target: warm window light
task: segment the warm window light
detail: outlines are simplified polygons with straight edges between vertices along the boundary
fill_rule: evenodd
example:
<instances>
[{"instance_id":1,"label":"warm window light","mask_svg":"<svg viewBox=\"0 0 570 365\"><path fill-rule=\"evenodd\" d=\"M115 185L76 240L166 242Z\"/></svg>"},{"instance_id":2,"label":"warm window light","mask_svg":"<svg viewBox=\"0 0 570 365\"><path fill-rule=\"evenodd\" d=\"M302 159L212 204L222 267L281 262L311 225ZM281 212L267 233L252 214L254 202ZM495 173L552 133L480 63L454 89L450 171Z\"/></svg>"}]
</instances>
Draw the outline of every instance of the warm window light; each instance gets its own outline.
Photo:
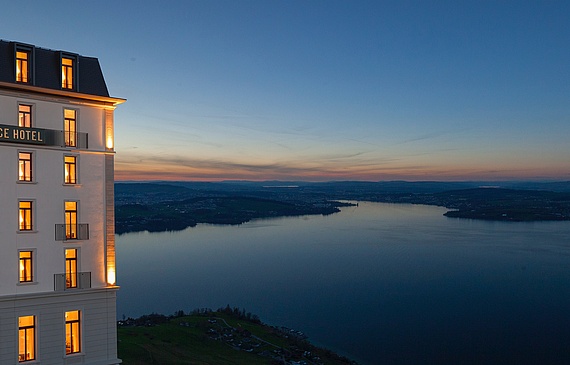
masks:
<instances>
[{"instance_id":1,"label":"warm window light","mask_svg":"<svg viewBox=\"0 0 570 365\"><path fill-rule=\"evenodd\" d=\"M76 310L65 313L66 332L66 355L77 353L81 351L80 335L80 311Z\"/></svg>"},{"instance_id":2,"label":"warm window light","mask_svg":"<svg viewBox=\"0 0 570 365\"><path fill-rule=\"evenodd\" d=\"M18 51L16 53L16 81L19 82L27 83L28 81L28 52Z\"/></svg>"},{"instance_id":3,"label":"warm window light","mask_svg":"<svg viewBox=\"0 0 570 365\"><path fill-rule=\"evenodd\" d=\"M26 269L24 263L24 262L21 258L20 260L20 272L19 270L20 276L20 282L26 281L27 277L26 276Z\"/></svg>"},{"instance_id":4,"label":"warm window light","mask_svg":"<svg viewBox=\"0 0 570 365\"><path fill-rule=\"evenodd\" d=\"M32 316L27 316L19 317L19 363L31 360L35 360L35 318L32 314Z\"/></svg>"},{"instance_id":5,"label":"warm window light","mask_svg":"<svg viewBox=\"0 0 570 365\"><path fill-rule=\"evenodd\" d=\"M67 89L72 89L73 87L73 60L69 58L62 58L62 88Z\"/></svg>"},{"instance_id":6,"label":"warm window light","mask_svg":"<svg viewBox=\"0 0 570 365\"><path fill-rule=\"evenodd\" d=\"M110 128L107 129L106 138L106 148L109 149L113 149L113 138L112 129Z\"/></svg>"},{"instance_id":7,"label":"warm window light","mask_svg":"<svg viewBox=\"0 0 570 365\"><path fill-rule=\"evenodd\" d=\"M107 136L106 147L109 149L113 149L113 138L111 136Z\"/></svg>"},{"instance_id":8,"label":"warm window light","mask_svg":"<svg viewBox=\"0 0 570 365\"><path fill-rule=\"evenodd\" d=\"M107 271L107 283L110 285L115 285L116 281L116 277L115 268L113 267L109 267Z\"/></svg>"},{"instance_id":9,"label":"warm window light","mask_svg":"<svg viewBox=\"0 0 570 365\"><path fill-rule=\"evenodd\" d=\"M77 183L76 172L76 165L77 161L75 156L65 156L64 159L64 180L65 184L75 184Z\"/></svg>"}]
</instances>

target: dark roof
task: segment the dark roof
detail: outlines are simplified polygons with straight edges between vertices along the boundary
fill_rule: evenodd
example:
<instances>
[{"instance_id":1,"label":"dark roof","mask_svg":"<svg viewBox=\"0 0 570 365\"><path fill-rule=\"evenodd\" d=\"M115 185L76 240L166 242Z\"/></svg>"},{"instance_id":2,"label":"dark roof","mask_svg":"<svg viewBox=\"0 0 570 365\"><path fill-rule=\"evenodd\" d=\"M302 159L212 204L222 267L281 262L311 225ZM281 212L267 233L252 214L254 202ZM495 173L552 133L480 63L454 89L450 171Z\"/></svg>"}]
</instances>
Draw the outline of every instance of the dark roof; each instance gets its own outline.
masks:
<instances>
[{"instance_id":1,"label":"dark roof","mask_svg":"<svg viewBox=\"0 0 570 365\"><path fill-rule=\"evenodd\" d=\"M16 83L16 78L15 53L16 47L24 47L31 50L32 58L31 62L32 80L29 85L50 89L61 90L61 55L67 55L73 56L77 61L76 87L74 92L85 94L109 97L108 91L99 62L97 58L83 56L64 51L58 51L41 48L22 43L0 40L0 82Z\"/></svg>"}]
</instances>

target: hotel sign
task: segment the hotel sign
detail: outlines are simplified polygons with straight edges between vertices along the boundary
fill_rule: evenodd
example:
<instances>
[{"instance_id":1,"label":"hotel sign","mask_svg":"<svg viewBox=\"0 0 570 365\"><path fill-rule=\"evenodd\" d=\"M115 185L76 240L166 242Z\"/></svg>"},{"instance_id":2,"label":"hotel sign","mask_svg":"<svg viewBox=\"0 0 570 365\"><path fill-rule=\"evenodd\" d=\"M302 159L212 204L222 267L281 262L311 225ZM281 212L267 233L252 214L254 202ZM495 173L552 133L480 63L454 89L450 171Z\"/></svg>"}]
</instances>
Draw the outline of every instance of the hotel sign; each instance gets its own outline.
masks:
<instances>
[{"instance_id":1,"label":"hotel sign","mask_svg":"<svg viewBox=\"0 0 570 365\"><path fill-rule=\"evenodd\" d=\"M18 127L11 125L0 125L0 142L7 142L42 145L56 145L55 142L57 139L56 134L61 133L61 131L50 130L35 128Z\"/></svg>"}]
</instances>

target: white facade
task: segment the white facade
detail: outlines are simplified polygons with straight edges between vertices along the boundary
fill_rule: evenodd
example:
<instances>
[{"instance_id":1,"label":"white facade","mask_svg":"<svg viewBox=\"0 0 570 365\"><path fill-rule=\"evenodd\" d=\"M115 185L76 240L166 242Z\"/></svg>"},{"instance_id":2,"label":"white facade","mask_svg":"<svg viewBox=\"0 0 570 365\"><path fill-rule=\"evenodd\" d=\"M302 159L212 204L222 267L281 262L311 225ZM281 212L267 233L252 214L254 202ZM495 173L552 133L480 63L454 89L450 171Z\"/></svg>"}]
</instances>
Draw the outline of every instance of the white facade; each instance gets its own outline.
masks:
<instances>
[{"instance_id":1,"label":"white facade","mask_svg":"<svg viewBox=\"0 0 570 365\"><path fill-rule=\"evenodd\" d=\"M125 100L107 96L82 93L80 86L69 90L38 86L33 82L8 82L0 80L0 353L0 364L70 364L111 365L121 363L117 357L115 261L114 243L113 164L114 155L113 114L115 107ZM30 107L31 126L21 126L21 106ZM66 111L73 111L75 128L70 128L64 123ZM57 64L53 69L29 69L40 80L40 72L61 72ZM73 71L78 76L82 65L79 57ZM66 313L79 315L77 320L66 319ZM47 54L59 55L57 51L41 50ZM69 140L66 144L66 129Z\"/></svg>"}]
</instances>

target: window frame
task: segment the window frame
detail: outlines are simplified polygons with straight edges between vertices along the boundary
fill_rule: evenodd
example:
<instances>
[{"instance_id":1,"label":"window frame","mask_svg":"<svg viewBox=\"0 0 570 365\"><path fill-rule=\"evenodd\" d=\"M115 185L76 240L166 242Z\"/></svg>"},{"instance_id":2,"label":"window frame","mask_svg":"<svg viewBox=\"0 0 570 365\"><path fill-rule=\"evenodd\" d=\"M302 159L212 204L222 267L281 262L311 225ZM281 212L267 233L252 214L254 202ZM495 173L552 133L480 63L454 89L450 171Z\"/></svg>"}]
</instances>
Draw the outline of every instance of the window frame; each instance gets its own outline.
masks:
<instances>
[{"instance_id":1,"label":"window frame","mask_svg":"<svg viewBox=\"0 0 570 365\"><path fill-rule=\"evenodd\" d=\"M26 50L22 50L16 49L16 82L20 83L29 84L29 72L30 52Z\"/></svg>"},{"instance_id":2,"label":"window frame","mask_svg":"<svg viewBox=\"0 0 570 365\"><path fill-rule=\"evenodd\" d=\"M23 316L18 316L18 362L21 363L35 361L37 357L37 315L25 315ZM31 317L33 321L31 325L23 325L19 322L28 317ZM32 349L30 358L26 355L29 354L28 350ZM22 344L24 345L24 349L22 349ZM21 351L24 350L24 353Z\"/></svg>"},{"instance_id":3,"label":"window frame","mask_svg":"<svg viewBox=\"0 0 570 365\"><path fill-rule=\"evenodd\" d=\"M82 310L77 309L73 310L65 311L64 315L65 323L65 355L69 356L81 353L82 351ZM72 319L67 318L73 314L77 316Z\"/></svg>"},{"instance_id":4,"label":"window frame","mask_svg":"<svg viewBox=\"0 0 570 365\"><path fill-rule=\"evenodd\" d=\"M22 150L18 150L18 183L30 183L34 182L34 175L35 165L34 167L35 153L32 151ZM27 159L22 155L28 154L29 158ZM25 167L22 169L22 165ZM25 168L28 166L28 169Z\"/></svg>"},{"instance_id":5,"label":"window frame","mask_svg":"<svg viewBox=\"0 0 570 365\"><path fill-rule=\"evenodd\" d=\"M64 201L64 216L65 232L66 240L77 240L79 236L78 237L79 223L78 217L79 207L79 201ZM69 203L69 208L67 207Z\"/></svg>"},{"instance_id":6,"label":"window frame","mask_svg":"<svg viewBox=\"0 0 570 365\"><path fill-rule=\"evenodd\" d=\"M75 248L71 247L71 248L64 248L65 268L65 275L66 289L74 289L79 288L79 248ZM68 251L71 252L73 251L75 256L68 258Z\"/></svg>"},{"instance_id":7,"label":"window frame","mask_svg":"<svg viewBox=\"0 0 570 365\"><path fill-rule=\"evenodd\" d=\"M33 52L34 48L26 45L20 45L16 44L14 51L14 77L16 83L25 84L33 84ZM24 54L27 56L25 58L18 54ZM25 72L21 71L25 70Z\"/></svg>"},{"instance_id":8,"label":"window frame","mask_svg":"<svg viewBox=\"0 0 570 365\"><path fill-rule=\"evenodd\" d=\"M34 228L35 220L34 214L35 208L34 210L35 201L27 199L22 199L18 201L18 232L34 232ZM22 207L22 203L30 203L28 207ZM29 220L29 223L26 222Z\"/></svg>"},{"instance_id":9,"label":"window frame","mask_svg":"<svg viewBox=\"0 0 570 365\"><path fill-rule=\"evenodd\" d=\"M63 122L64 144L65 147L78 148L78 109L63 108ZM69 117L66 115L68 111L73 113L73 117ZM73 125L73 131L71 126Z\"/></svg>"},{"instance_id":10,"label":"window frame","mask_svg":"<svg viewBox=\"0 0 570 365\"><path fill-rule=\"evenodd\" d=\"M60 53L60 63L61 69L60 80L61 90L67 90L72 91L77 90L77 79L78 71L77 73L78 65L78 56L74 54L64 53ZM69 60L71 64L64 63ZM72 81L68 81L70 77Z\"/></svg>"},{"instance_id":11,"label":"window frame","mask_svg":"<svg viewBox=\"0 0 570 365\"><path fill-rule=\"evenodd\" d=\"M33 104L23 103L18 103L18 126L22 128L29 128L33 127L33 122L34 106ZM29 125L24 125L27 123L22 123L22 116L26 116L27 115L28 116L27 121ZM25 107L29 108L29 111L23 111L21 107Z\"/></svg>"},{"instance_id":12,"label":"window frame","mask_svg":"<svg viewBox=\"0 0 570 365\"><path fill-rule=\"evenodd\" d=\"M64 155L64 185L78 185L79 183L78 165L79 157L78 155ZM67 160L68 158L73 160L73 162Z\"/></svg>"},{"instance_id":13,"label":"window frame","mask_svg":"<svg viewBox=\"0 0 570 365\"><path fill-rule=\"evenodd\" d=\"M19 268L18 283L21 284L29 284L35 282L35 254L36 254L34 249L22 249L18 251ZM29 253L29 258L22 257L22 253ZM22 271L25 271L24 275L23 276ZM29 273L26 272L29 271Z\"/></svg>"}]
</instances>

